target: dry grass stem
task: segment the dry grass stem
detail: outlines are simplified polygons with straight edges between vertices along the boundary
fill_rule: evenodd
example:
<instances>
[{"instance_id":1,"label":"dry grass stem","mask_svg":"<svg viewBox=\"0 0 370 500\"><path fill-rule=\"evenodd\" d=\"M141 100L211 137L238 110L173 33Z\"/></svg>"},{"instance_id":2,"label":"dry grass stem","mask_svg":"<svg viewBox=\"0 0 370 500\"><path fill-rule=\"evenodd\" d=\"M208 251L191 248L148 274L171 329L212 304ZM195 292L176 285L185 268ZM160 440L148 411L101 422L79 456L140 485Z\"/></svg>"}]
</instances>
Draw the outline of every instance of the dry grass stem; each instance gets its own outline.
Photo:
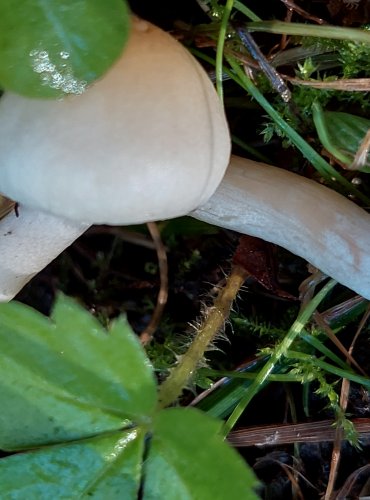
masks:
<instances>
[{"instance_id":1,"label":"dry grass stem","mask_svg":"<svg viewBox=\"0 0 370 500\"><path fill-rule=\"evenodd\" d=\"M352 164L348 167L346 167L350 170L358 170L363 167L367 164L367 159L370 148L370 130L368 130L364 138L361 143L359 148L355 156Z\"/></svg>"},{"instance_id":2,"label":"dry grass stem","mask_svg":"<svg viewBox=\"0 0 370 500\"><path fill-rule=\"evenodd\" d=\"M343 429L338 427L335 430L335 436L332 454L330 471L328 483L325 495L325 500L330 500L333 496L336 478L337 478L340 461L341 449L341 445L343 438ZM347 363L350 364L353 359L352 356L355 344L370 315L370 305L360 322L359 326L348 350L347 359ZM343 379L341 384L340 405L343 414L345 414L347 408L350 389L350 381L347 379Z\"/></svg>"},{"instance_id":3,"label":"dry grass stem","mask_svg":"<svg viewBox=\"0 0 370 500\"><path fill-rule=\"evenodd\" d=\"M156 223L150 221L147 225L149 231L156 249L160 276L160 287L155 308L150 322L140 336L140 340L143 345L147 345L152 339L154 334L157 329L162 317L164 309L166 305L168 296L168 266L166 249L162 241L161 236Z\"/></svg>"},{"instance_id":4,"label":"dry grass stem","mask_svg":"<svg viewBox=\"0 0 370 500\"><path fill-rule=\"evenodd\" d=\"M320 313L316 312L313 317L318 326L325 332L328 337L333 343L347 359L353 367L354 366L363 376L367 377L366 373L353 357L351 353L345 348L333 331L325 321Z\"/></svg>"},{"instance_id":5,"label":"dry grass stem","mask_svg":"<svg viewBox=\"0 0 370 500\"><path fill-rule=\"evenodd\" d=\"M310 443L331 442L335 439L335 430L332 420L322 420L324 421L290 424L258 426L238 429L230 432L227 438L230 443L235 447L262 446L278 446L297 443ZM370 437L370 419L354 419L353 422L356 430L361 437Z\"/></svg>"},{"instance_id":6,"label":"dry grass stem","mask_svg":"<svg viewBox=\"0 0 370 500\"><path fill-rule=\"evenodd\" d=\"M334 81L323 81L307 80L303 80L299 78L292 77L285 75L281 75L284 79L288 81L294 85L299 85L308 86L314 88L330 90L335 90L353 92L353 91L364 92L368 92L370 89L370 78L343 79L338 79Z\"/></svg>"},{"instance_id":7,"label":"dry grass stem","mask_svg":"<svg viewBox=\"0 0 370 500\"><path fill-rule=\"evenodd\" d=\"M316 23L320 25L325 24L327 24L324 20L316 16L312 15L297 5L294 1L290 0L280 0L287 8L288 10L292 12L293 11L300 15L304 18L308 20L311 20Z\"/></svg>"}]
</instances>

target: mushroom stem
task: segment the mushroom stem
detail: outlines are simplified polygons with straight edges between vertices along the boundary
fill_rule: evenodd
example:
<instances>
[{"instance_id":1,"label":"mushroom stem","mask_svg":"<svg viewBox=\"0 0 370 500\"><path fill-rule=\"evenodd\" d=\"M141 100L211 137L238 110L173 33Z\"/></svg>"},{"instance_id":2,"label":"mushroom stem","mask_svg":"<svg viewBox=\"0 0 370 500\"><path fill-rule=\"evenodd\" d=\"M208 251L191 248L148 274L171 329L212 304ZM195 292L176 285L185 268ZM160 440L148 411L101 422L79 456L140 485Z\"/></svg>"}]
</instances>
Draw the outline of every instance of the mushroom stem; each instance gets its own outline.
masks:
<instances>
[{"instance_id":1,"label":"mushroom stem","mask_svg":"<svg viewBox=\"0 0 370 500\"><path fill-rule=\"evenodd\" d=\"M349 200L337 193L315 182L290 172L261 163L233 156L223 181L213 196L190 215L206 222L242 233L261 238L279 245L305 259L323 272L366 298L370 300L370 215Z\"/></svg>"},{"instance_id":2,"label":"mushroom stem","mask_svg":"<svg viewBox=\"0 0 370 500\"><path fill-rule=\"evenodd\" d=\"M81 224L25 207L19 206L19 218L13 210L0 221L0 302L10 301L32 277L45 267L89 227L85 224Z\"/></svg>"}]
</instances>

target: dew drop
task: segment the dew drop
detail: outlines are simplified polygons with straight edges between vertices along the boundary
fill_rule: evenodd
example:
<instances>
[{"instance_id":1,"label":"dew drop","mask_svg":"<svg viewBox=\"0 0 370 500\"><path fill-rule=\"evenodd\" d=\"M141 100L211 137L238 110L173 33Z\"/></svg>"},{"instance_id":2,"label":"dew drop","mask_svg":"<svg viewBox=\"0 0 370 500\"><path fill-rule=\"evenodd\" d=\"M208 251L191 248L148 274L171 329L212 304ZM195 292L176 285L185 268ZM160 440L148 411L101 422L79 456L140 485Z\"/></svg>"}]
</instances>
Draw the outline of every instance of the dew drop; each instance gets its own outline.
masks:
<instances>
[{"instance_id":1,"label":"dew drop","mask_svg":"<svg viewBox=\"0 0 370 500\"><path fill-rule=\"evenodd\" d=\"M32 49L29 54L31 58L31 65L34 72L40 75L43 84L57 90L60 90L66 94L82 94L86 89L87 83L86 81L75 78L68 64L64 63L57 66L51 62L48 52L44 50ZM67 52L63 51L58 54L65 62L71 55Z\"/></svg>"}]
</instances>

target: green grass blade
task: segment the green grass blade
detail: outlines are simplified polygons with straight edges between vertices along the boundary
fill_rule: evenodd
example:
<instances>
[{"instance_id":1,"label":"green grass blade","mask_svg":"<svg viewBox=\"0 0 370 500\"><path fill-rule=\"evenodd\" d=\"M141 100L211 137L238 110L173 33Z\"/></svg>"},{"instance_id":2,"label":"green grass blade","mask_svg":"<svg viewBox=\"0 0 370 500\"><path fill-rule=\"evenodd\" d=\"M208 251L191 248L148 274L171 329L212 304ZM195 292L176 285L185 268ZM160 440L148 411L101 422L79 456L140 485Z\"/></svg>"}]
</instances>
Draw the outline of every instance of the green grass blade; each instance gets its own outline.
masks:
<instances>
[{"instance_id":1,"label":"green grass blade","mask_svg":"<svg viewBox=\"0 0 370 500\"><path fill-rule=\"evenodd\" d=\"M263 21L259 22L251 22L246 24L247 29L252 32L254 31L279 34L284 34L294 36L306 36L323 38L327 39L350 40L356 42L370 44L370 32L363 29L342 27L327 25L319 25L298 23L277 21Z\"/></svg>"},{"instance_id":2,"label":"green grass blade","mask_svg":"<svg viewBox=\"0 0 370 500\"><path fill-rule=\"evenodd\" d=\"M223 432L225 437L229 433L247 406L260 389L264 384L275 367L286 353L293 342L303 330L305 325L308 321L320 303L332 289L336 283L334 280L330 280L320 291L307 305L294 322L287 334L280 344L275 348L269 360L261 370L246 391L244 396L235 409L225 424Z\"/></svg>"},{"instance_id":3,"label":"green grass blade","mask_svg":"<svg viewBox=\"0 0 370 500\"><path fill-rule=\"evenodd\" d=\"M370 206L370 199L353 186L353 184L346 179L340 174L327 162L288 124L266 99L248 77L235 59L228 57L227 59L233 71L235 76L234 80L242 86L261 106L269 115L287 136L296 147L300 150L302 154L329 183L333 184L333 179L345 189L347 193L351 193L364 203L366 206Z\"/></svg>"}]
</instances>

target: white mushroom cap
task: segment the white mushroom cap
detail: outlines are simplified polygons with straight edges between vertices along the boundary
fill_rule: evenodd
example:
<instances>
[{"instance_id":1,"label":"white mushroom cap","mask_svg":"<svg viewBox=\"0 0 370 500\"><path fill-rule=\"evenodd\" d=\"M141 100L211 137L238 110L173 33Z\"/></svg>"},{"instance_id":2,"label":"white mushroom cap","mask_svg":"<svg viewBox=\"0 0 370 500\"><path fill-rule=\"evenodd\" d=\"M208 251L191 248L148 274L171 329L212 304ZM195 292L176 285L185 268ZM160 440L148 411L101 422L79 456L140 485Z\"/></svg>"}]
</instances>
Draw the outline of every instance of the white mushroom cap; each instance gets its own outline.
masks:
<instances>
[{"instance_id":1,"label":"white mushroom cap","mask_svg":"<svg viewBox=\"0 0 370 500\"><path fill-rule=\"evenodd\" d=\"M84 223L129 224L174 217L188 213L207 200L220 183L229 160L230 142L226 120L217 96L205 72L191 55L169 35L145 21L134 20L130 39L121 58L108 73L81 96L69 96L59 102L25 98L8 93L0 100L0 192L9 197L28 206Z\"/></svg>"}]
</instances>

